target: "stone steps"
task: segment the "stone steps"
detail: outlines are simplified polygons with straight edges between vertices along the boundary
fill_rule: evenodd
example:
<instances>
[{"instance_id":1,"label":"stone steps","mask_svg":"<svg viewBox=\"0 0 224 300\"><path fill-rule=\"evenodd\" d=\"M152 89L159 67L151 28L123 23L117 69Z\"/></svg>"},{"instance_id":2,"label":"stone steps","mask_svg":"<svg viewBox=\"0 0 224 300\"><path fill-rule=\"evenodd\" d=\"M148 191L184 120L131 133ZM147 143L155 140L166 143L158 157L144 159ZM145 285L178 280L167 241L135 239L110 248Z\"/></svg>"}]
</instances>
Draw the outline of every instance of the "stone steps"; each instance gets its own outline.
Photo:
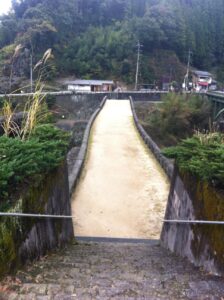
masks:
<instances>
[{"instance_id":1,"label":"stone steps","mask_svg":"<svg viewBox=\"0 0 224 300\"><path fill-rule=\"evenodd\" d=\"M136 244L145 244L154 245L159 244L159 240L157 239L148 239L130 238L119 238L101 237L96 237L80 236L76 236L76 240L82 242L93 242L98 243L96 242L114 243L124 243L129 244L127 243Z\"/></svg>"},{"instance_id":2,"label":"stone steps","mask_svg":"<svg viewBox=\"0 0 224 300\"><path fill-rule=\"evenodd\" d=\"M224 282L223 278L215 277L205 273L193 266L186 260L176 256L161 247L157 241L146 242L136 240L132 242L126 240L117 242L113 239L110 241L104 239L94 238L88 240L96 240L91 242L86 239L80 238L78 242L41 259L40 261L32 263L21 270L13 277L8 277L1 282L0 291L0 299L25 299L23 300L32 299L103 299L153 299L176 300L187 299L208 299L221 300L222 295L224 298Z\"/></svg>"}]
</instances>

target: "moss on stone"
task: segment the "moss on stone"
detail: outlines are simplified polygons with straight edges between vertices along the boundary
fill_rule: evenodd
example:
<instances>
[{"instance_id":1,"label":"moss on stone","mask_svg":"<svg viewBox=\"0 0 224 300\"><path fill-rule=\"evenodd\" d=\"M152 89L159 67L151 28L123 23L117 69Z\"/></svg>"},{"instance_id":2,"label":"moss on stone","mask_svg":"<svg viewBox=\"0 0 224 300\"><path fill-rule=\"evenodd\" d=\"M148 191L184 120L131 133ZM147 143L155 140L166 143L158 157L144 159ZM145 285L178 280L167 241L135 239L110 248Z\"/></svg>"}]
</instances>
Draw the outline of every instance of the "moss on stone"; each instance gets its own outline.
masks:
<instances>
[{"instance_id":1,"label":"moss on stone","mask_svg":"<svg viewBox=\"0 0 224 300\"><path fill-rule=\"evenodd\" d=\"M65 240L61 241L61 236L64 235L69 241L69 238L66 234L63 220L50 220L51 223L50 228L53 230L51 238L49 235L49 240L43 240L39 237L36 239L40 239L38 247L27 250L25 246L25 252L19 253L21 245L27 240L31 231L34 226L39 229L38 236L41 230L41 236L45 236L48 237L46 225L50 222L45 219L8 217L2 217L0 220L0 276L5 274L16 268L27 260L36 257L45 253L54 246L61 246ZM65 209L63 201L57 207L54 207L55 203L53 199L66 199L65 193L69 189L64 178L67 178L65 161L63 161L59 167L44 176L43 179L38 186L29 186L20 196L18 201L16 201L14 207L9 210L11 212L17 212L41 214L49 213L58 214ZM69 197L65 201L69 201ZM50 243L53 239L53 244Z\"/></svg>"},{"instance_id":2,"label":"moss on stone","mask_svg":"<svg viewBox=\"0 0 224 300\"><path fill-rule=\"evenodd\" d=\"M181 177L183 180L185 187L189 194L191 198L194 211L194 215L196 220L220 221L224 221L224 191L215 189L210 183L206 181L202 181L189 174L181 172ZM220 273L224 273L224 225L204 224L191 225L194 235L194 239L191 245L192 250L195 258L200 262L201 259L213 261L216 268Z\"/></svg>"},{"instance_id":3,"label":"moss on stone","mask_svg":"<svg viewBox=\"0 0 224 300\"><path fill-rule=\"evenodd\" d=\"M14 239L15 238L14 233L15 233L15 229L13 225L11 224L6 224L9 222L3 221L4 222L0 224L0 276L4 274L5 273L10 271L12 265L16 263L16 247Z\"/></svg>"}]
</instances>

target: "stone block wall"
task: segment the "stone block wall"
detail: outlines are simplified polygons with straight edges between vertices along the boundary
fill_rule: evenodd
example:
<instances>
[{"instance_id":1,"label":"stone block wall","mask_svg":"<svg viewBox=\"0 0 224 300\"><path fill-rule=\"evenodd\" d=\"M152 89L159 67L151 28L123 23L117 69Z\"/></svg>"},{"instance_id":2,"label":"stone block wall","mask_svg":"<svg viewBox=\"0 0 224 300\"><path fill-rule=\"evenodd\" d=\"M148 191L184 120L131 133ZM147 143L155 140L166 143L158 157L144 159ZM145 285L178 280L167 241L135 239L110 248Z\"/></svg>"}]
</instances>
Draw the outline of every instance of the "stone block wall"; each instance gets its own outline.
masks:
<instances>
[{"instance_id":1,"label":"stone block wall","mask_svg":"<svg viewBox=\"0 0 224 300\"><path fill-rule=\"evenodd\" d=\"M202 266L206 271L221 275L224 275L224 225L204 224L196 224L164 223L161 235L161 241L162 245L177 254L188 258L191 262L197 266ZM180 173L176 167L174 171L171 187L166 210L165 219L172 220L196 220L219 221L224 221L224 191L215 189L212 185L207 182L203 182L191 175Z\"/></svg>"},{"instance_id":2,"label":"stone block wall","mask_svg":"<svg viewBox=\"0 0 224 300\"><path fill-rule=\"evenodd\" d=\"M63 246L67 242L71 241L74 236L73 230L72 219L61 219L24 217L1 217L0 222L0 276L14 269L28 261L38 258L54 248ZM67 166L65 161L59 167L48 174L45 177L39 184L28 187L18 198L10 212L15 212L43 214L71 215L71 209L69 196L68 179Z\"/></svg>"},{"instance_id":3,"label":"stone block wall","mask_svg":"<svg viewBox=\"0 0 224 300\"><path fill-rule=\"evenodd\" d=\"M65 112L65 113L70 119L79 120L88 120L100 104L103 98L105 97L106 93L76 93L78 94L66 95L57 95L56 98L56 105L63 108Z\"/></svg>"}]
</instances>

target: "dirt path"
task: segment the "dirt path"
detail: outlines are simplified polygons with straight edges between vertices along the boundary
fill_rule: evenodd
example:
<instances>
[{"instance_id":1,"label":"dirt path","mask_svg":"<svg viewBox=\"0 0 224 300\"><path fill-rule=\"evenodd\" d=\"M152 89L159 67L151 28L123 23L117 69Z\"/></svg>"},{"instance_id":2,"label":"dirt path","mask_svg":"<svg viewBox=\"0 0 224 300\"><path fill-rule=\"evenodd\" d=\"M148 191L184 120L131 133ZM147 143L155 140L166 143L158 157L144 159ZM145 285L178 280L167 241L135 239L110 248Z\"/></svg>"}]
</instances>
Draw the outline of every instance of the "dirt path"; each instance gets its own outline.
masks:
<instances>
[{"instance_id":1,"label":"dirt path","mask_svg":"<svg viewBox=\"0 0 224 300\"><path fill-rule=\"evenodd\" d=\"M79 184L72 198L72 206L73 214L77 216L74 227L76 236L91 236L112 237L135 238L159 238L162 225L160 219L164 214L168 193L169 183L161 168L152 155L146 148L143 143L135 128L129 101L127 100L108 100L95 122L91 135L88 156Z\"/></svg>"}]
</instances>

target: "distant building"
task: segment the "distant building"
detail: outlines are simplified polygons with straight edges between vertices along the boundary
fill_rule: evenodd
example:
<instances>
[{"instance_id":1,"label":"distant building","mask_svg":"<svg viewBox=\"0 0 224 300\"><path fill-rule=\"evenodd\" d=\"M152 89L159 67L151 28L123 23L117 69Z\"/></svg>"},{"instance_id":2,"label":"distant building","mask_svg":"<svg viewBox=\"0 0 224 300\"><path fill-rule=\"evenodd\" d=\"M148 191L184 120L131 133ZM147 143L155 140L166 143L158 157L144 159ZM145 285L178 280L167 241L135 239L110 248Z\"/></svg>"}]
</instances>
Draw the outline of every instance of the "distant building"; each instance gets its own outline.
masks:
<instances>
[{"instance_id":1,"label":"distant building","mask_svg":"<svg viewBox=\"0 0 224 300\"><path fill-rule=\"evenodd\" d=\"M209 90L213 91L216 90L217 90L217 81L213 80L212 81L212 82L209 86Z\"/></svg>"},{"instance_id":2,"label":"distant building","mask_svg":"<svg viewBox=\"0 0 224 300\"><path fill-rule=\"evenodd\" d=\"M75 81L70 81L66 82L67 89L71 91L84 92L111 92L114 83L113 81L105 80L73 80Z\"/></svg>"},{"instance_id":3,"label":"distant building","mask_svg":"<svg viewBox=\"0 0 224 300\"><path fill-rule=\"evenodd\" d=\"M195 91L198 92L208 91L211 85L214 88L212 75L211 73L204 71L192 71L192 86Z\"/></svg>"}]
</instances>

